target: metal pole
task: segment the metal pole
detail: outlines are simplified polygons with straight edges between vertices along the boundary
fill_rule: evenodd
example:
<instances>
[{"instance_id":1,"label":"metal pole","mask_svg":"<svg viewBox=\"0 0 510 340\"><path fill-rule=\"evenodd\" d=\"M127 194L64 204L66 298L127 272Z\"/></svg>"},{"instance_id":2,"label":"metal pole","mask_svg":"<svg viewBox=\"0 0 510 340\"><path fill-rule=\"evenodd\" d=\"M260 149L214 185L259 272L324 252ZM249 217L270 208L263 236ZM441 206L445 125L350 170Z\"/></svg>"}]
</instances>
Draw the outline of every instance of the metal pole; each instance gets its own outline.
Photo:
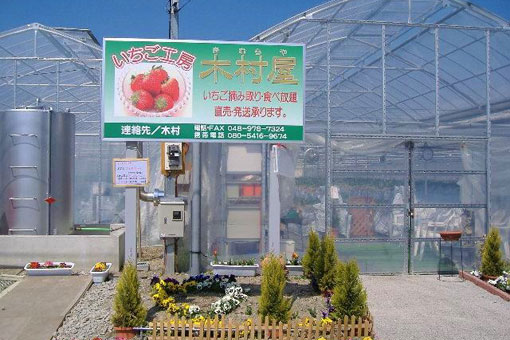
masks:
<instances>
[{"instance_id":1,"label":"metal pole","mask_svg":"<svg viewBox=\"0 0 510 340\"><path fill-rule=\"evenodd\" d=\"M490 30L487 30L486 33L486 130L487 135L486 154L486 217L485 234L487 234L490 226L491 220L491 176L491 134L491 121L490 117L491 113L490 90L490 70Z\"/></svg>"},{"instance_id":2,"label":"metal pole","mask_svg":"<svg viewBox=\"0 0 510 340\"><path fill-rule=\"evenodd\" d=\"M56 66L56 100L55 98L56 104L56 110L58 113L60 109L59 96L60 78L60 63L61 62L57 61Z\"/></svg>"},{"instance_id":3,"label":"metal pole","mask_svg":"<svg viewBox=\"0 0 510 340\"><path fill-rule=\"evenodd\" d=\"M192 179L191 215L191 260L190 275L198 275L200 272L200 256L201 252L200 245L200 231L201 227L200 218L201 207L200 203L201 197L201 157L200 152L201 147L200 143L197 142L192 144L192 171L191 175ZM178 39L179 23L179 0L169 0L169 39Z\"/></svg>"},{"instance_id":4,"label":"metal pole","mask_svg":"<svg viewBox=\"0 0 510 340\"><path fill-rule=\"evenodd\" d=\"M268 144L262 144L261 150L262 154L262 162L261 185L261 237L260 248L259 250L260 254L264 254L266 247L266 236L265 238L267 227L267 200L268 174L267 170L268 160Z\"/></svg>"},{"instance_id":5,"label":"metal pole","mask_svg":"<svg viewBox=\"0 0 510 340\"><path fill-rule=\"evenodd\" d=\"M386 26L382 24L381 29L381 54L382 72L382 134L386 134L387 129L386 124L387 117L386 96Z\"/></svg>"},{"instance_id":6,"label":"metal pole","mask_svg":"<svg viewBox=\"0 0 510 340\"><path fill-rule=\"evenodd\" d=\"M15 109L17 105L17 80L18 76L17 65L18 63L16 59L14 62L14 80L13 85L14 83L13 94L13 98L14 104L13 108Z\"/></svg>"},{"instance_id":7,"label":"metal pole","mask_svg":"<svg viewBox=\"0 0 510 340\"><path fill-rule=\"evenodd\" d=\"M412 0L408 0L408 23L412 23Z\"/></svg>"},{"instance_id":8,"label":"metal pole","mask_svg":"<svg viewBox=\"0 0 510 340\"><path fill-rule=\"evenodd\" d=\"M276 255L280 254L280 209L279 188L279 184L277 170L278 165L277 162L277 146L271 146L269 184L269 210L268 245L268 252Z\"/></svg>"},{"instance_id":9,"label":"metal pole","mask_svg":"<svg viewBox=\"0 0 510 340\"><path fill-rule=\"evenodd\" d=\"M139 188L125 188L125 252L124 257L125 263L129 262L136 265L137 260L137 229L139 222ZM138 142L126 142L126 158L140 158L142 151L142 144Z\"/></svg>"},{"instance_id":10,"label":"metal pole","mask_svg":"<svg viewBox=\"0 0 510 340\"><path fill-rule=\"evenodd\" d=\"M440 89L439 68L439 30L437 27L434 32L434 40L435 62L435 135L439 137L439 126L440 122L439 109L439 103L440 97L439 93Z\"/></svg>"},{"instance_id":11,"label":"metal pole","mask_svg":"<svg viewBox=\"0 0 510 340\"><path fill-rule=\"evenodd\" d=\"M169 16L169 35L168 35L170 39L178 39L179 19L178 15L179 9L179 0L169 0L169 6L168 10Z\"/></svg>"},{"instance_id":12,"label":"metal pole","mask_svg":"<svg viewBox=\"0 0 510 340\"><path fill-rule=\"evenodd\" d=\"M331 25L327 24L327 91L327 118L326 141L326 148L325 152L326 156L326 179L325 202L325 233L329 232L331 227L332 215L331 192L331 186L332 182L331 177L331 159L332 155L331 146L331 99L330 95L331 85L331 69L330 65L331 59L330 49L331 51L330 40L330 26Z\"/></svg>"},{"instance_id":13,"label":"metal pole","mask_svg":"<svg viewBox=\"0 0 510 340\"><path fill-rule=\"evenodd\" d=\"M412 159L413 155L414 143L411 141L406 142L408 154L408 165L407 163L408 170L407 197L407 206L408 226L407 253L407 266L408 274L412 274L412 258L411 260L412 252L412 241L413 235L412 235L414 227L414 209L413 186L413 176L412 178L413 170Z\"/></svg>"}]
</instances>

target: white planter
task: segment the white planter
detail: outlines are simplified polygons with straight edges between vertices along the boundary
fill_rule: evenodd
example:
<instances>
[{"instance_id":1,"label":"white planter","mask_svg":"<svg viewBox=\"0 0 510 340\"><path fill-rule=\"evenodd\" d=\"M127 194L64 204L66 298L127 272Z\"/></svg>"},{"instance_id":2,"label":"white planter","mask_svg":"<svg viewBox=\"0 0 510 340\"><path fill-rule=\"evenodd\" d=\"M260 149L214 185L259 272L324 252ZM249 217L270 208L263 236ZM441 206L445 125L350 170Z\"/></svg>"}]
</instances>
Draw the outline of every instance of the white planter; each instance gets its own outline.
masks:
<instances>
[{"instance_id":1,"label":"white planter","mask_svg":"<svg viewBox=\"0 0 510 340\"><path fill-rule=\"evenodd\" d=\"M259 266L258 264L252 265L231 265L215 264L211 263L213 270L213 274L224 275L247 276L255 276L257 270Z\"/></svg>"},{"instance_id":2,"label":"white planter","mask_svg":"<svg viewBox=\"0 0 510 340\"><path fill-rule=\"evenodd\" d=\"M303 274L303 269L302 265L286 265L287 270L288 269L290 277L291 276L302 276Z\"/></svg>"},{"instance_id":3,"label":"white planter","mask_svg":"<svg viewBox=\"0 0 510 340\"><path fill-rule=\"evenodd\" d=\"M28 276L52 276L71 275L74 267L74 263L72 262L63 262L67 265L71 265L70 266L69 268L45 268L33 269L29 268L30 264L31 263L27 263L24 268L24 269L27 273ZM60 263L64 261L62 261L52 261L55 263ZM40 266L44 264L44 262L39 262Z\"/></svg>"},{"instance_id":4,"label":"white planter","mask_svg":"<svg viewBox=\"0 0 510 340\"><path fill-rule=\"evenodd\" d=\"M92 268L89 272L92 276L94 284L95 283L99 283L103 282L108 278L112 264L113 263L106 263L107 268L106 269L105 271L101 272L93 272L94 266Z\"/></svg>"}]
</instances>

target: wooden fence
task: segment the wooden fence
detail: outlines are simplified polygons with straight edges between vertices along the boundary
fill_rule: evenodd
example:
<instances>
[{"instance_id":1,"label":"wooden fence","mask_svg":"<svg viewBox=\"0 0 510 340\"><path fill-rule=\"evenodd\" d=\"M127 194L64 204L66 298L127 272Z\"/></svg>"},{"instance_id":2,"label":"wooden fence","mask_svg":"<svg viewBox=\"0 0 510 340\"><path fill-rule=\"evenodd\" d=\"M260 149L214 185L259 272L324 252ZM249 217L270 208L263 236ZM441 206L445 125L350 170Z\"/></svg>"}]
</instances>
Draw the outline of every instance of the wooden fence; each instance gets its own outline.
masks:
<instances>
[{"instance_id":1,"label":"wooden fence","mask_svg":"<svg viewBox=\"0 0 510 340\"><path fill-rule=\"evenodd\" d=\"M373 320L370 315L364 319L345 316L345 319L327 324L321 324L321 320L309 320L309 322L293 320L288 323L272 323L267 319L263 320L254 318L252 323L242 323L226 320L221 321L217 318L209 321L195 322L188 320L175 318L163 321L152 322L149 326L152 330L152 334L147 337L153 340L213 340L217 339L238 340L272 339L285 340L316 340L321 337L330 340L346 340L350 338L363 338L369 336L373 338Z\"/></svg>"}]
</instances>

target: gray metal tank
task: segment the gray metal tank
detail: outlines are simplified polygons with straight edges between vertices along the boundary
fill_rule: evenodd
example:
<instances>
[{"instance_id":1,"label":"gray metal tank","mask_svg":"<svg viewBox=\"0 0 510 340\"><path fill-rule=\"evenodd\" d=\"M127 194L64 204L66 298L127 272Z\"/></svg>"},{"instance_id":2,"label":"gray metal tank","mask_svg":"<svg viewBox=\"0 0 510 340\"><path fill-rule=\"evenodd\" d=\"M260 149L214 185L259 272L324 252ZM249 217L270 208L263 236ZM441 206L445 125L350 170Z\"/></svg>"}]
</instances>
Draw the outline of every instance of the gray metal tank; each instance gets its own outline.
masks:
<instances>
[{"instance_id":1,"label":"gray metal tank","mask_svg":"<svg viewBox=\"0 0 510 340\"><path fill-rule=\"evenodd\" d=\"M75 127L74 115L70 113L56 112L40 108L25 108L5 111L0 112L0 234L27 235L67 234L71 232L73 224L74 145ZM56 201L50 205L46 200L53 197Z\"/></svg>"}]
</instances>

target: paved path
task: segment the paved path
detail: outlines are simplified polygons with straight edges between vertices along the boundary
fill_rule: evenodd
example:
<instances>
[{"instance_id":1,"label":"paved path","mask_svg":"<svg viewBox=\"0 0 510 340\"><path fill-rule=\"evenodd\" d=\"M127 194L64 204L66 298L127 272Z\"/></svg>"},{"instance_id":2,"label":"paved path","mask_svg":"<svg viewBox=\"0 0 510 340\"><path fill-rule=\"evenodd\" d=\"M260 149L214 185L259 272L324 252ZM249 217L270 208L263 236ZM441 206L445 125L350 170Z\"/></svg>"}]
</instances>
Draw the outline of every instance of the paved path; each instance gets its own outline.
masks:
<instances>
[{"instance_id":1,"label":"paved path","mask_svg":"<svg viewBox=\"0 0 510 340\"><path fill-rule=\"evenodd\" d=\"M67 313L89 286L91 279L89 275L55 276L26 277L13 289L0 298L0 340L49 340L62 322Z\"/></svg>"},{"instance_id":2,"label":"paved path","mask_svg":"<svg viewBox=\"0 0 510 340\"><path fill-rule=\"evenodd\" d=\"M442 277L441 281L437 280L437 276L431 275L415 275L411 276L362 276L367 291L369 307L375 319L376 338L383 340L443 339L454 340L510 339L510 303L494 295L490 294L468 281L462 281L457 277Z\"/></svg>"}]
</instances>

